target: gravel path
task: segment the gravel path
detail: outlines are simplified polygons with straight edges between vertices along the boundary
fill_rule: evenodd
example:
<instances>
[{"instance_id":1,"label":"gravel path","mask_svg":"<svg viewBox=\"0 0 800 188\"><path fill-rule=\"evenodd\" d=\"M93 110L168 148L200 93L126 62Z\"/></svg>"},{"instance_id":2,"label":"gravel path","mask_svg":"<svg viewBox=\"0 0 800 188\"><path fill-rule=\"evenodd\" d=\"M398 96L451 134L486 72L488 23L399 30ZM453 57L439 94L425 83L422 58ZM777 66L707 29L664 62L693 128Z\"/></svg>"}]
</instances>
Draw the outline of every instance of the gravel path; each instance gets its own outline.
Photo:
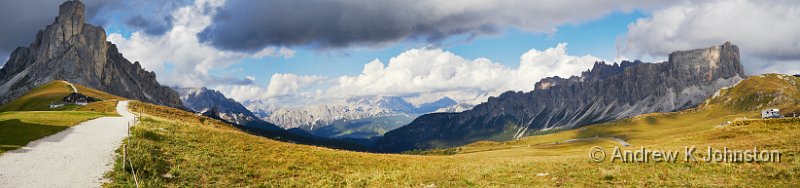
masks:
<instances>
[{"instance_id":1,"label":"gravel path","mask_svg":"<svg viewBox=\"0 0 800 188\"><path fill-rule=\"evenodd\" d=\"M589 140L600 139L609 139L614 141L618 143L623 146L631 146L629 143L621 139L613 137L594 137L590 138L586 138L570 139L562 141L563 142L572 142Z\"/></svg>"},{"instance_id":2,"label":"gravel path","mask_svg":"<svg viewBox=\"0 0 800 188\"><path fill-rule=\"evenodd\" d=\"M64 82L70 86L71 86L71 87L73 91L73 93L78 93L78 90L72 83L64 81Z\"/></svg>"},{"instance_id":3,"label":"gravel path","mask_svg":"<svg viewBox=\"0 0 800 188\"><path fill-rule=\"evenodd\" d=\"M122 141L127 135L128 123L134 121L134 115L127 110L128 101L122 101L117 104L116 111L124 117L104 117L88 121L67 129L58 133L29 143L26 147L6 152L0 156L0 187L100 187L104 180L102 175L113 168L114 151L120 146Z\"/></svg>"}]
</instances>

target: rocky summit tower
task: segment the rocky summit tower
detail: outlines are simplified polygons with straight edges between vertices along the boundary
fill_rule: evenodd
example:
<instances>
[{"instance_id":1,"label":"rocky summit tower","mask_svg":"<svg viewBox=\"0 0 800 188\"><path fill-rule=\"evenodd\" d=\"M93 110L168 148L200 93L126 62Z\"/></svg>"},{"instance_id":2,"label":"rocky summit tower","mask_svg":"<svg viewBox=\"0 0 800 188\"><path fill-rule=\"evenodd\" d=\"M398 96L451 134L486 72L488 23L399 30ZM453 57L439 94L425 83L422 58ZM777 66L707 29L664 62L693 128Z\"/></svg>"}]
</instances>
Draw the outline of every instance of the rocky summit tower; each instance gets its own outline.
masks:
<instances>
[{"instance_id":1,"label":"rocky summit tower","mask_svg":"<svg viewBox=\"0 0 800 188\"><path fill-rule=\"evenodd\" d=\"M59 12L53 23L38 32L34 41L27 47L19 47L13 51L8 61L0 71L0 106L22 95L33 88L53 80L62 80L97 89L116 95L128 98L173 107L183 107L178 95L174 90L157 83L155 73L144 70L138 62L132 63L123 57L114 44L106 41L106 33L102 27L91 25L84 22L85 5L77 0L70 0L60 5Z\"/></svg>"}]
</instances>

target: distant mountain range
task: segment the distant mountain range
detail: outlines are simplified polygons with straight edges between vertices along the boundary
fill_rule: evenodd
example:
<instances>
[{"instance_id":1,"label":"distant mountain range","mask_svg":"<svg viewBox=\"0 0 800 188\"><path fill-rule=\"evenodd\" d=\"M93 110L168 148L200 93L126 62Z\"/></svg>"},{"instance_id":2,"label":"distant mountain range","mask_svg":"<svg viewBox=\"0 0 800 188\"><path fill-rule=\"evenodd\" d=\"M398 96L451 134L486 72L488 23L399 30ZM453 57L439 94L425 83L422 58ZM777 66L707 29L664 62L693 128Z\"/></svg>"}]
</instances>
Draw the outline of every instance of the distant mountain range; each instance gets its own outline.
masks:
<instances>
[{"instance_id":1,"label":"distant mountain range","mask_svg":"<svg viewBox=\"0 0 800 188\"><path fill-rule=\"evenodd\" d=\"M200 88L189 88L173 87L179 94L181 100L186 108L192 111L203 114L212 115L229 122L242 125L248 124L259 119L251 112L239 103L232 99L226 97L218 91L208 89L204 87Z\"/></svg>"},{"instance_id":2,"label":"distant mountain range","mask_svg":"<svg viewBox=\"0 0 800 188\"><path fill-rule=\"evenodd\" d=\"M172 87L180 94L180 98L185 105L185 108L193 111L198 114L224 121L246 132L257 135L277 140L303 144L315 145L336 148L363 151L367 151L370 149L362 144L351 141L325 138L327 137L316 136L302 130L286 130L273 124L260 119L247 109L240 103L230 98L228 98L218 91L206 88L190 88Z\"/></svg>"},{"instance_id":3,"label":"distant mountain range","mask_svg":"<svg viewBox=\"0 0 800 188\"><path fill-rule=\"evenodd\" d=\"M33 42L27 47L19 47L12 52L8 61L0 71L0 104L4 104L19 97L34 88L54 80L63 80L73 83L93 88L122 97L178 108L182 107L178 94L170 88L160 85L156 80L155 73L144 70L139 62L132 63L123 57L114 44L106 41L106 34L103 28L84 23L85 5L79 1L66 1L59 8L59 13L54 22L38 32Z\"/></svg>"},{"instance_id":4,"label":"distant mountain range","mask_svg":"<svg viewBox=\"0 0 800 188\"><path fill-rule=\"evenodd\" d=\"M740 59L738 47L729 43L720 46L670 53L668 61L659 63L648 63L624 61L618 64L609 65L598 61L591 70L569 78L552 77L543 79L535 84L535 90L528 92L506 92L497 97L491 97L488 101L462 113L434 113L421 116L408 125L388 132L377 144L377 151L396 152L417 149L445 148L458 146L482 140L505 141L531 135L543 130L562 129L625 118L647 113L676 111L696 106L722 88L732 86L746 77Z\"/></svg>"},{"instance_id":5,"label":"distant mountain range","mask_svg":"<svg viewBox=\"0 0 800 188\"><path fill-rule=\"evenodd\" d=\"M245 101L244 105L261 119L275 124L286 129L301 129L318 136L327 137L366 138L379 136L386 132L407 124L420 115L438 111L453 112L462 111L472 107L467 104L459 104L455 101L446 97L433 102L414 105L399 97L375 96L368 96L364 97L352 97L345 100L343 104L321 105L298 107L280 107L266 104L257 100Z\"/></svg>"},{"instance_id":6,"label":"distant mountain range","mask_svg":"<svg viewBox=\"0 0 800 188\"><path fill-rule=\"evenodd\" d=\"M221 93L203 88L197 89L178 89L187 108L200 112L208 112L227 121L243 125L253 122L277 126L297 135L312 137L348 139L365 145L374 146L374 150L382 152L396 152L418 149L447 148L483 140L504 141L531 135L544 130L563 129L626 118L646 113L676 111L696 106L722 88L731 86L746 77L739 56L738 47L729 43L720 46L671 53L667 62L645 63L638 61L626 61L609 65L600 61L579 76L567 78L553 77L543 79L535 84L535 90L528 92L506 92L497 97L492 97L485 103L475 106L457 103L451 99L445 98L429 103L414 105L399 97L375 96L350 97L340 104L321 105L298 107L284 107L267 104L257 100L245 101L244 105L224 97Z\"/></svg>"}]
</instances>

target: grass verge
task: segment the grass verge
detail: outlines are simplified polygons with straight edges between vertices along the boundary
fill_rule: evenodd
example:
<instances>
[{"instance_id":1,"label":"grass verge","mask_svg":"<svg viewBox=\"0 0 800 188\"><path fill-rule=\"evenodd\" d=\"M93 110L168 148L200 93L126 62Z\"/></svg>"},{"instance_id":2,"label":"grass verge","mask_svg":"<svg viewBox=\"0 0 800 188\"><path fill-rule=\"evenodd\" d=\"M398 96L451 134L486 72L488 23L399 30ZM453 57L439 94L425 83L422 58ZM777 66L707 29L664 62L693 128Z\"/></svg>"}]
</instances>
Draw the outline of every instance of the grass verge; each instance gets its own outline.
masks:
<instances>
[{"instance_id":1,"label":"grass verge","mask_svg":"<svg viewBox=\"0 0 800 188\"><path fill-rule=\"evenodd\" d=\"M72 111L29 111L27 112L6 112L0 113L0 154L5 152L23 147L30 142L56 133L85 121L105 116L107 114L94 112Z\"/></svg>"}]
</instances>

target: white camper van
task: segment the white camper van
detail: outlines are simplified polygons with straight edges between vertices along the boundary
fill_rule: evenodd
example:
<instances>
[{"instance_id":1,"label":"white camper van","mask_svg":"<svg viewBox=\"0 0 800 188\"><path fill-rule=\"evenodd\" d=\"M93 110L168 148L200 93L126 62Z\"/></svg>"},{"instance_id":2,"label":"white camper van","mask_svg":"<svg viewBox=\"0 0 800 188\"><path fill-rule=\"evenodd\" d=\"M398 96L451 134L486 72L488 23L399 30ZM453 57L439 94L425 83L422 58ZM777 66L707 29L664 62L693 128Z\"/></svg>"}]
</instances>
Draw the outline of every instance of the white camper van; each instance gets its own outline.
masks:
<instances>
[{"instance_id":1,"label":"white camper van","mask_svg":"<svg viewBox=\"0 0 800 188\"><path fill-rule=\"evenodd\" d=\"M767 118L782 118L784 117L780 114L780 110L778 109L765 109L767 110L762 110L761 115L761 117L766 119Z\"/></svg>"}]
</instances>

